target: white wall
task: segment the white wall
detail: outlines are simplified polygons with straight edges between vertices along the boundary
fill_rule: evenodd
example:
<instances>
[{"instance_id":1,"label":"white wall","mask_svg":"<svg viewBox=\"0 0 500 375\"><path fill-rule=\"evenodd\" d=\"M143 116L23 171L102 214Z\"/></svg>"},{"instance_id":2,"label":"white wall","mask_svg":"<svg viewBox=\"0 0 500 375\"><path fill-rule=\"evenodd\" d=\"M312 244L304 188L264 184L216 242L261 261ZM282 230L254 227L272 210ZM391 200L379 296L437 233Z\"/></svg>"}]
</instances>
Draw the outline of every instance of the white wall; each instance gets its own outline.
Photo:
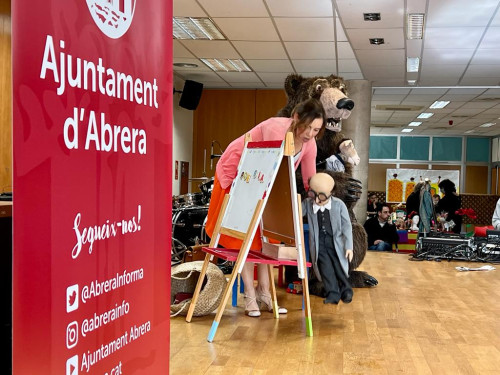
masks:
<instances>
[{"instance_id":1,"label":"white wall","mask_svg":"<svg viewBox=\"0 0 500 375\"><path fill-rule=\"evenodd\" d=\"M172 195L179 195L180 189L180 161L188 161L190 166L189 175L191 179L193 133L193 111L182 108L178 105L180 97L180 93L175 93L173 96L173 135L172 174ZM176 78L174 81L174 88L180 91L183 89L184 81ZM175 161L179 162L178 180L175 179Z\"/></svg>"}]
</instances>

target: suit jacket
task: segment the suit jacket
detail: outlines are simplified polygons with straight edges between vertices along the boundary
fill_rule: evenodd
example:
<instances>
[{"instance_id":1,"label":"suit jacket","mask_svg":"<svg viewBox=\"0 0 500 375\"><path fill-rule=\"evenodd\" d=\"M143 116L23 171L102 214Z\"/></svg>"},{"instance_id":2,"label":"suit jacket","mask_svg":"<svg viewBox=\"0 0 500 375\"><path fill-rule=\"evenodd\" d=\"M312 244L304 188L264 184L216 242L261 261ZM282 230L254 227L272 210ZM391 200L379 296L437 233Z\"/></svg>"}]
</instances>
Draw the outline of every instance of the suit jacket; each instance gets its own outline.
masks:
<instances>
[{"instance_id":1,"label":"suit jacket","mask_svg":"<svg viewBox=\"0 0 500 375\"><path fill-rule=\"evenodd\" d=\"M347 208L344 202L335 197L331 197L331 208L329 211L333 235L334 246L344 272L348 277L349 268L349 264L348 260L345 256L345 249L353 249L352 227ZM319 228L317 215L313 211L313 200L307 197L302 203L302 211L304 216L307 215L309 230L309 248L314 271L319 281L322 280L317 264L319 248Z\"/></svg>"}]
</instances>

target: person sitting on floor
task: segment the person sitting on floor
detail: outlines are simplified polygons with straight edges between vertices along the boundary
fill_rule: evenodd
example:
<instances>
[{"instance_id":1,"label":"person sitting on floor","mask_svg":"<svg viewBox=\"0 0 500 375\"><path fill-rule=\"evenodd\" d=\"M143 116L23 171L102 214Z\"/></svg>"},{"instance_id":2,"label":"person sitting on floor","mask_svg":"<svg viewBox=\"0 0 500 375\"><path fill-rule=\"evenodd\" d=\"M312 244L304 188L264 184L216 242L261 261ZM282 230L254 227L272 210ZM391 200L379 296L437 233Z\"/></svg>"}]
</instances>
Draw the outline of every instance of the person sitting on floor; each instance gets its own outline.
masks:
<instances>
[{"instance_id":1,"label":"person sitting on floor","mask_svg":"<svg viewBox=\"0 0 500 375\"><path fill-rule=\"evenodd\" d=\"M351 303L353 295L353 291L348 279L349 265L353 256L353 247L352 226L345 203L332 195L335 184L333 177L327 172L321 172L312 176L310 180L310 187L307 198L302 203L302 213L307 215L310 233L309 240L313 269L318 280L322 281L326 292L324 303L338 304L341 299L344 303Z\"/></svg>"},{"instance_id":2,"label":"person sitting on floor","mask_svg":"<svg viewBox=\"0 0 500 375\"><path fill-rule=\"evenodd\" d=\"M390 212L390 207L385 203L378 206L377 211L377 217L371 218L365 222L364 227L368 236L368 250L388 251L392 251L392 244L397 244L399 238L397 233L396 226L389 222Z\"/></svg>"}]
</instances>

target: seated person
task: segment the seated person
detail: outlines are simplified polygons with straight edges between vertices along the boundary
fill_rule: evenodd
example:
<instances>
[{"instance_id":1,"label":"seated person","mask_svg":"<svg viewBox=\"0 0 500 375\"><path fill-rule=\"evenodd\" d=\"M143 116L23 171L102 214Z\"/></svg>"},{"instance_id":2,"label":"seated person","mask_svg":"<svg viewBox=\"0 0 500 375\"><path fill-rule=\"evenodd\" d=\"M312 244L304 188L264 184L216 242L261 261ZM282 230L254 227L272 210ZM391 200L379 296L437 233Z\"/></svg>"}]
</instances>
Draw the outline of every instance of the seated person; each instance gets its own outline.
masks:
<instances>
[{"instance_id":1,"label":"seated person","mask_svg":"<svg viewBox=\"0 0 500 375\"><path fill-rule=\"evenodd\" d=\"M377 211L377 217L371 218L365 222L364 227L368 236L368 249L382 251L392 251L392 243L397 244L399 238L397 231L396 226L389 222L390 212L390 207L385 203L378 206Z\"/></svg>"},{"instance_id":2,"label":"seated person","mask_svg":"<svg viewBox=\"0 0 500 375\"><path fill-rule=\"evenodd\" d=\"M351 303L353 295L352 288L348 279L349 264L352 260L353 254L353 246L352 227L347 208L344 202L337 198L332 196L335 182L329 173L316 173L310 180L310 187L307 198L302 202L303 214L307 215L310 233L309 240L313 269L318 279L323 282L325 290L327 294L324 303L338 304L341 299L345 303Z\"/></svg>"},{"instance_id":3,"label":"seated person","mask_svg":"<svg viewBox=\"0 0 500 375\"><path fill-rule=\"evenodd\" d=\"M368 197L367 208L367 216L368 218L375 217L377 216L376 207L377 209L378 199L375 193L371 193Z\"/></svg>"}]
</instances>

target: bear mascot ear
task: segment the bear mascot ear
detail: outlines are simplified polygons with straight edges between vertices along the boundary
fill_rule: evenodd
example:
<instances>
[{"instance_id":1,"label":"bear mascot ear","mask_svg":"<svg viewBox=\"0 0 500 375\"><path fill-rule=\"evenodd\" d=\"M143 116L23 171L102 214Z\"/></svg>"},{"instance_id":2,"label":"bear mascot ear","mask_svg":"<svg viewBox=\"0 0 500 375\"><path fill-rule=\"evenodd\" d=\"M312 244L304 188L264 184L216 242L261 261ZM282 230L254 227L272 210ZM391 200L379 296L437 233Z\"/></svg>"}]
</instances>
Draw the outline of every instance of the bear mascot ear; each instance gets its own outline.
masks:
<instances>
[{"instance_id":1,"label":"bear mascot ear","mask_svg":"<svg viewBox=\"0 0 500 375\"><path fill-rule=\"evenodd\" d=\"M294 97L298 91L300 85L304 80L304 79L301 75L295 74L291 74L289 75L288 75L285 81L284 87L286 93L289 98Z\"/></svg>"}]
</instances>

